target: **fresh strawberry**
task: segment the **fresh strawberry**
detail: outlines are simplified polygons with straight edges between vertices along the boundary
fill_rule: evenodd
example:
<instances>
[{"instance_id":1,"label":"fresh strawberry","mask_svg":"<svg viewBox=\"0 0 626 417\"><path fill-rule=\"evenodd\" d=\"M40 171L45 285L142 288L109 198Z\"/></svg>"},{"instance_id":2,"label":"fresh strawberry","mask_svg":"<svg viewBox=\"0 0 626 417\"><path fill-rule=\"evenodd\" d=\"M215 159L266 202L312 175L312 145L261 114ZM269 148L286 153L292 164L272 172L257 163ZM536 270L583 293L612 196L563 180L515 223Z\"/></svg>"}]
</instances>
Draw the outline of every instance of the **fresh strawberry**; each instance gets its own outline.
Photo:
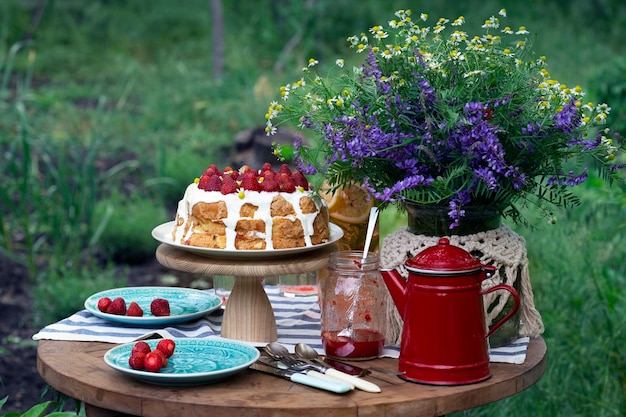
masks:
<instances>
[{"instance_id":1,"label":"fresh strawberry","mask_svg":"<svg viewBox=\"0 0 626 417\"><path fill-rule=\"evenodd\" d=\"M298 171L296 171L292 173L291 178L296 187L301 186L304 190L308 190L309 186L308 181L302 172Z\"/></svg>"},{"instance_id":2,"label":"fresh strawberry","mask_svg":"<svg viewBox=\"0 0 626 417\"><path fill-rule=\"evenodd\" d=\"M278 182L275 178L271 178L265 177L264 181L261 184L261 189L262 191L271 192L280 191L280 187Z\"/></svg>"},{"instance_id":3,"label":"fresh strawberry","mask_svg":"<svg viewBox=\"0 0 626 417\"><path fill-rule=\"evenodd\" d=\"M266 180L267 179L274 179L277 177L277 173L275 171L271 170L263 170L260 175Z\"/></svg>"},{"instance_id":4,"label":"fresh strawberry","mask_svg":"<svg viewBox=\"0 0 626 417\"><path fill-rule=\"evenodd\" d=\"M204 174L210 177L210 176L214 175L218 175L220 174L220 170L219 169L215 164L211 164L205 171Z\"/></svg>"},{"instance_id":5,"label":"fresh strawberry","mask_svg":"<svg viewBox=\"0 0 626 417\"><path fill-rule=\"evenodd\" d=\"M223 179L223 183L221 187L220 192L225 195L230 194L236 193L238 188L238 186L235 180L230 176L225 176Z\"/></svg>"},{"instance_id":6,"label":"fresh strawberry","mask_svg":"<svg viewBox=\"0 0 626 417\"><path fill-rule=\"evenodd\" d=\"M220 177L217 175L213 175L209 177L209 178L206 182L205 186L203 189L206 191L220 191L222 185L222 181Z\"/></svg>"},{"instance_id":7,"label":"fresh strawberry","mask_svg":"<svg viewBox=\"0 0 626 417\"><path fill-rule=\"evenodd\" d=\"M129 316L141 317L144 313L140 306L134 301L132 301L129 306L126 314Z\"/></svg>"},{"instance_id":8,"label":"fresh strawberry","mask_svg":"<svg viewBox=\"0 0 626 417\"><path fill-rule=\"evenodd\" d=\"M167 358L171 357L173 354L176 346L174 341L170 339L163 339L158 342L156 349L160 350L165 356Z\"/></svg>"},{"instance_id":9,"label":"fresh strawberry","mask_svg":"<svg viewBox=\"0 0 626 417\"><path fill-rule=\"evenodd\" d=\"M138 341L140 342L136 342L131 351L131 355L132 355L136 353L141 353L145 354L150 353L151 349L147 342L143 341Z\"/></svg>"},{"instance_id":10,"label":"fresh strawberry","mask_svg":"<svg viewBox=\"0 0 626 417\"><path fill-rule=\"evenodd\" d=\"M168 362L168 361L164 353L160 350L155 348L151 353L154 353L158 355L161 359L162 363L162 367L163 367L167 366Z\"/></svg>"},{"instance_id":11,"label":"fresh strawberry","mask_svg":"<svg viewBox=\"0 0 626 417\"><path fill-rule=\"evenodd\" d=\"M292 172L290 168L287 164L282 164L279 170L279 173L285 173L289 175L291 175Z\"/></svg>"},{"instance_id":12,"label":"fresh strawberry","mask_svg":"<svg viewBox=\"0 0 626 417\"><path fill-rule=\"evenodd\" d=\"M151 372L159 372L163 366L163 360L164 358L163 353L158 350L155 350L145 355L144 362L144 370Z\"/></svg>"},{"instance_id":13,"label":"fresh strawberry","mask_svg":"<svg viewBox=\"0 0 626 417\"><path fill-rule=\"evenodd\" d=\"M198 184L198 188L204 190L206 187L209 180L210 176L206 175L202 175L199 180Z\"/></svg>"},{"instance_id":14,"label":"fresh strawberry","mask_svg":"<svg viewBox=\"0 0 626 417\"><path fill-rule=\"evenodd\" d=\"M287 193L291 193L295 192L296 188L295 184L290 180L289 179L285 181L280 183L280 190L283 192Z\"/></svg>"},{"instance_id":15,"label":"fresh strawberry","mask_svg":"<svg viewBox=\"0 0 626 417\"><path fill-rule=\"evenodd\" d=\"M254 191L259 191L261 188L257 178L253 175L243 175L241 178L241 185L245 190Z\"/></svg>"},{"instance_id":16,"label":"fresh strawberry","mask_svg":"<svg viewBox=\"0 0 626 417\"><path fill-rule=\"evenodd\" d=\"M134 352L129 358L129 362L128 360L129 365L132 369L139 370L143 370L145 365L145 359L147 355L146 353L142 352Z\"/></svg>"},{"instance_id":17,"label":"fresh strawberry","mask_svg":"<svg viewBox=\"0 0 626 417\"><path fill-rule=\"evenodd\" d=\"M110 314L119 315L125 315L127 311L127 309L126 304L124 299L120 297L118 297L114 299L108 307L106 312Z\"/></svg>"},{"instance_id":18,"label":"fresh strawberry","mask_svg":"<svg viewBox=\"0 0 626 417\"><path fill-rule=\"evenodd\" d=\"M111 300L109 297L103 297L99 299L97 305L98 309L102 312L106 312L112 301Z\"/></svg>"},{"instance_id":19,"label":"fresh strawberry","mask_svg":"<svg viewBox=\"0 0 626 417\"><path fill-rule=\"evenodd\" d=\"M265 163L264 163L261 170L262 172L267 171L273 171L273 168L271 164L267 162Z\"/></svg>"},{"instance_id":20,"label":"fresh strawberry","mask_svg":"<svg viewBox=\"0 0 626 417\"><path fill-rule=\"evenodd\" d=\"M169 303L166 299L160 298L155 298L151 303L150 309L152 314L155 316L170 316L170 307Z\"/></svg>"}]
</instances>

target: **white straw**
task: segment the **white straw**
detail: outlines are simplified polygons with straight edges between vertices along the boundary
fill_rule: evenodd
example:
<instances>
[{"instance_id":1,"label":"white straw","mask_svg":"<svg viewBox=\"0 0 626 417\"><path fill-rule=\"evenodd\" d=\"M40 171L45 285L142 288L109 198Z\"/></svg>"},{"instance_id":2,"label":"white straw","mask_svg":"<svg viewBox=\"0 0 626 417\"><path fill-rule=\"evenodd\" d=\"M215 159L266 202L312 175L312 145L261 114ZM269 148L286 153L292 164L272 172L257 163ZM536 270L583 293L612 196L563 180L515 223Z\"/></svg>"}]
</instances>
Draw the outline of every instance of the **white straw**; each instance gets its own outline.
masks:
<instances>
[{"instance_id":1,"label":"white straw","mask_svg":"<svg viewBox=\"0 0 626 417\"><path fill-rule=\"evenodd\" d=\"M374 206L371 209L368 223L368 227L366 237L365 243L362 260L362 264L365 263L371 242L375 227L378 215L378 208Z\"/></svg>"}]
</instances>

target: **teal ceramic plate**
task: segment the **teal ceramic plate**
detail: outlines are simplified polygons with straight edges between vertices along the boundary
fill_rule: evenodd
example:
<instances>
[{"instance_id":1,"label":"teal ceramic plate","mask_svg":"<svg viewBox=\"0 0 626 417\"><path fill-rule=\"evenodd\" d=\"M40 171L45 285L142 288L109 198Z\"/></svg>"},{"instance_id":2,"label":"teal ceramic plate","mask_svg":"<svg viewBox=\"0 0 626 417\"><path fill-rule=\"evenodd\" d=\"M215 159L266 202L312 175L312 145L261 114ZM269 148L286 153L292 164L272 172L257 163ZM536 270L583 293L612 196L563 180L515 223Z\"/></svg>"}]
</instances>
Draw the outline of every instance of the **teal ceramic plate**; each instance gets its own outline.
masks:
<instances>
[{"instance_id":1,"label":"teal ceramic plate","mask_svg":"<svg viewBox=\"0 0 626 417\"><path fill-rule=\"evenodd\" d=\"M222 302L221 298L206 291L175 287L131 287L106 290L90 296L84 303L85 308L94 315L109 321L138 326L152 326L185 322L197 319L219 308ZM144 312L143 317L126 316L103 313L97 308L98 300L103 297L115 298L120 296L125 300L128 307L132 301L137 302ZM154 298L164 298L170 303L170 316L153 316L150 312L150 304Z\"/></svg>"},{"instance_id":2,"label":"teal ceramic plate","mask_svg":"<svg viewBox=\"0 0 626 417\"><path fill-rule=\"evenodd\" d=\"M215 383L225 379L247 368L255 362L260 356L258 349L244 342L214 337L202 339L194 338L180 338L174 339L176 346L174 353L168 360L168 365L157 373L131 369L127 362L135 342L124 344L113 348L106 352L104 356L105 363L117 371L145 382L162 385L175 386L189 386ZM159 339L145 340L154 350Z\"/></svg>"},{"instance_id":3,"label":"teal ceramic plate","mask_svg":"<svg viewBox=\"0 0 626 417\"><path fill-rule=\"evenodd\" d=\"M174 225L174 221L162 224L153 229L152 234L153 238L160 242L185 251L199 255L209 257L217 257L231 259L266 259L277 258L289 255L297 255L308 252L317 250L333 244L343 237L343 230L337 225L330 223L330 235L328 241L315 246L307 247L266 250L235 250L195 247L174 242L171 235Z\"/></svg>"}]
</instances>

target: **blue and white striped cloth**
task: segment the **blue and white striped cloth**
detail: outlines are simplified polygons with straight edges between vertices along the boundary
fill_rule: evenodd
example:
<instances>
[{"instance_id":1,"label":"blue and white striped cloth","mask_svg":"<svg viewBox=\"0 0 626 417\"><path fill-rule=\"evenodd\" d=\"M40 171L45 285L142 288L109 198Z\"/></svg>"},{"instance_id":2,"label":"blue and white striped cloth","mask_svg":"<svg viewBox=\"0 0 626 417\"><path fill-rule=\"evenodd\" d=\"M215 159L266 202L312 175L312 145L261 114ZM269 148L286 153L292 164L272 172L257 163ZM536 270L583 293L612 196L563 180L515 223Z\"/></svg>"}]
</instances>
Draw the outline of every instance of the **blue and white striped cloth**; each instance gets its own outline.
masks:
<instances>
[{"instance_id":1,"label":"blue and white striped cloth","mask_svg":"<svg viewBox=\"0 0 626 417\"><path fill-rule=\"evenodd\" d=\"M47 326L33 336L33 340L44 340L93 341L113 343L127 343L152 337L185 338L201 338L220 335L223 312L221 308L196 321L159 328L134 327L104 320L93 315L86 310L82 310L65 319ZM320 312L316 296L302 297L281 297L276 286L266 286L265 288L276 318L278 341L286 346L293 352L295 344L301 342L309 344L323 355L323 349L320 334ZM522 337L510 345L489 350L491 362L524 363L529 337ZM397 358L399 354L399 346L385 346L383 356Z\"/></svg>"}]
</instances>

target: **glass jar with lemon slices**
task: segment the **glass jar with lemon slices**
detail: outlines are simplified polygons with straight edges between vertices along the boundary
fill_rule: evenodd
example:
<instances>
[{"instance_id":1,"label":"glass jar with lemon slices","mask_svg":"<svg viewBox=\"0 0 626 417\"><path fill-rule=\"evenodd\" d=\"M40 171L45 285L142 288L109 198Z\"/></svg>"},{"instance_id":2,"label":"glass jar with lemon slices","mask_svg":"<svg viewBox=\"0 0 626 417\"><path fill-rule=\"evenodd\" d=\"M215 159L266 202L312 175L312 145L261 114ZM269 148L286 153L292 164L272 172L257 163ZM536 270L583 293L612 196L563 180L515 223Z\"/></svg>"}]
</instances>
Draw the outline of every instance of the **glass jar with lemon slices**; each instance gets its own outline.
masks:
<instances>
[{"instance_id":1,"label":"glass jar with lemon slices","mask_svg":"<svg viewBox=\"0 0 626 417\"><path fill-rule=\"evenodd\" d=\"M337 245L339 250L363 250L364 248L370 212L375 203L374 199L364 187L356 184L348 184L332 192L329 186L324 186L320 191L320 195L327 203L331 222L342 228L344 235ZM377 223L369 250L374 252L378 252L379 239L379 228Z\"/></svg>"}]
</instances>

